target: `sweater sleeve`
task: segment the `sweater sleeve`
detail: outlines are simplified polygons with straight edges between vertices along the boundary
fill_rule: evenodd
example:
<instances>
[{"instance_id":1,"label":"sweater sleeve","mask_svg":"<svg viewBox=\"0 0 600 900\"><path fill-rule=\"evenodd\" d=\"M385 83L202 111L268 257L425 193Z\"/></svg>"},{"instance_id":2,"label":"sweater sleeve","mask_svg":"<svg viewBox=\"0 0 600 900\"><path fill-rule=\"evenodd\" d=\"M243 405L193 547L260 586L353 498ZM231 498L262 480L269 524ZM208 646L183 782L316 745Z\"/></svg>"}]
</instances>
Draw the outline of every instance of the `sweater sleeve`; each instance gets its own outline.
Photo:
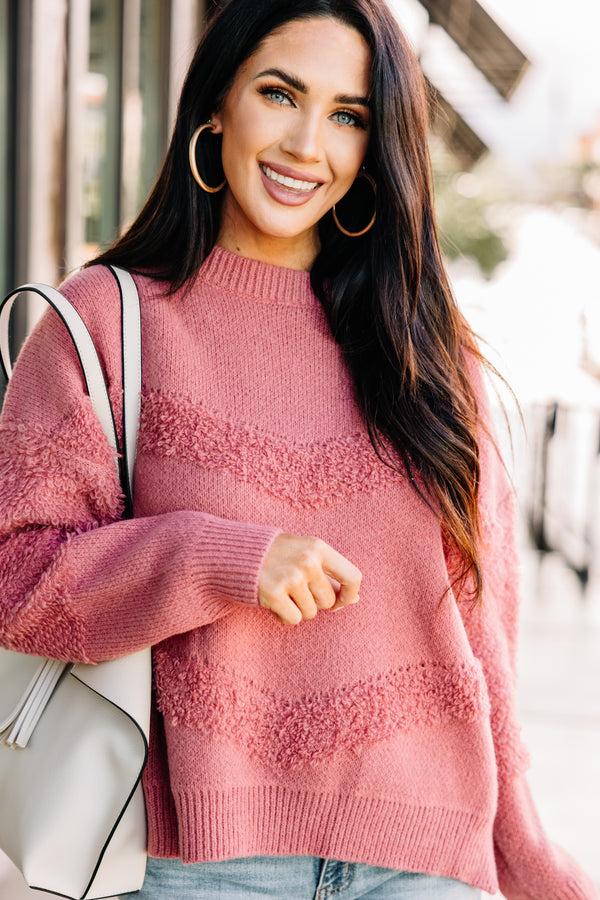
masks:
<instances>
[{"instance_id":1,"label":"sweater sleeve","mask_svg":"<svg viewBox=\"0 0 600 900\"><path fill-rule=\"evenodd\" d=\"M0 644L19 651L75 661L95 662L123 655L217 620L240 604L258 604L258 579L263 560L278 530L272 527L222 519L194 509L121 521L122 499L114 457L86 394L81 370L69 336L56 315L49 311L26 343L8 388L0 425ZM114 363L108 359L110 348L92 327L109 380ZM120 404L119 386L111 382L111 400ZM107 291L113 276L105 272Z\"/></svg>"},{"instance_id":2,"label":"sweater sleeve","mask_svg":"<svg viewBox=\"0 0 600 900\"><path fill-rule=\"evenodd\" d=\"M593 900L599 896L591 880L571 857L547 838L537 814L526 779L528 756L521 742L516 707L516 667L519 602L519 566L517 546L516 507L513 490L489 432L480 439L481 480L480 486L481 538L481 560L483 575L483 606L479 609L471 610L468 604L461 604L465 626L474 653L482 663L491 705L491 725L496 755L498 779L498 802L494 828L495 852L500 889L507 900ZM483 409L484 416L489 424L489 412ZM484 398L480 406L488 407Z\"/></svg>"}]
</instances>

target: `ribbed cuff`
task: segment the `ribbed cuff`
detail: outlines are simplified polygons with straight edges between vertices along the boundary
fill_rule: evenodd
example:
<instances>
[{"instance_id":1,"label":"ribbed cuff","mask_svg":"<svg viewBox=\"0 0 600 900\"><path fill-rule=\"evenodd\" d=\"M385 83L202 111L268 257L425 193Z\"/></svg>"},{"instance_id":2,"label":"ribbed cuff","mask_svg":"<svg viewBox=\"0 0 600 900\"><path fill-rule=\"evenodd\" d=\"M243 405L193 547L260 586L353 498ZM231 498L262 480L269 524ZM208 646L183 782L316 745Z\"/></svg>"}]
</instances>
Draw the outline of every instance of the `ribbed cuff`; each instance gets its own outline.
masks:
<instances>
[{"instance_id":1,"label":"ribbed cuff","mask_svg":"<svg viewBox=\"0 0 600 900\"><path fill-rule=\"evenodd\" d=\"M600 895L592 879L582 870L572 871L567 875L564 870L548 871L528 871L522 874L518 870L513 873L501 872L499 880L501 889L505 897L542 898L546 900L598 900ZM572 867L576 869L576 864L573 860ZM523 878L518 877L523 874Z\"/></svg>"},{"instance_id":2,"label":"ribbed cuff","mask_svg":"<svg viewBox=\"0 0 600 900\"><path fill-rule=\"evenodd\" d=\"M247 605L258 606L258 589L259 577L264 560L273 541L281 531L274 527L235 522L224 519L211 517L202 535L202 557L200 569L202 588L209 596L216 597Z\"/></svg>"},{"instance_id":3,"label":"ribbed cuff","mask_svg":"<svg viewBox=\"0 0 600 900\"><path fill-rule=\"evenodd\" d=\"M567 891L565 895L566 900L594 900L598 900L600 894L596 886L590 877L582 871L569 877L567 883Z\"/></svg>"}]
</instances>

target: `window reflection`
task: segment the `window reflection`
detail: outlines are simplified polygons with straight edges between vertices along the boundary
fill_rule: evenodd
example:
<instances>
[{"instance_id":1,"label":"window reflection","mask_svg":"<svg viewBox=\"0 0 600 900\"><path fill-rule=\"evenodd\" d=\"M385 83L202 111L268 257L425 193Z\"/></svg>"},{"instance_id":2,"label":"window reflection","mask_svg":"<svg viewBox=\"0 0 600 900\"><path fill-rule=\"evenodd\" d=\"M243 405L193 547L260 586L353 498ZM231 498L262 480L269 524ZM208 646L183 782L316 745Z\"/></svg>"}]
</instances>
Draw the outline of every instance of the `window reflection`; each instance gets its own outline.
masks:
<instances>
[{"instance_id":1,"label":"window reflection","mask_svg":"<svg viewBox=\"0 0 600 900\"><path fill-rule=\"evenodd\" d=\"M119 225L120 163L120 109L122 4L113 0L92 0L90 9L89 70L85 77L83 87L85 99L83 129L83 213L85 221L86 256L92 255L98 245L108 243L114 238Z\"/></svg>"},{"instance_id":2,"label":"window reflection","mask_svg":"<svg viewBox=\"0 0 600 900\"><path fill-rule=\"evenodd\" d=\"M100 246L108 243L135 218L156 178L166 147L168 68L169 6L160 0L138 0L124 10L123 3L112 0L91 0L89 43L89 67L83 83L85 102L83 120L83 213L85 221L85 255L89 258Z\"/></svg>"},{"instance_id":3,"label":"window reflection","mask_svg":"<svg viewBox=\"0 0 600 900\"><path fill-rule=\"evenodd\" d=\"M8 234L7 221L9 210L8 183L8 139L10 131L8 119L9 113L8 106L9 58L8 35L9 31L8 8L8 3L0 3L0 295L4 296L8 287L8 258Z\"/></svg>"},{"instance_id":4,"label":"window reflection","mask_svg":"<svg viewBox=\"0 0 600 900\"><path fill-rule=\"evenodd\" d=\"M139 84L142 102L142 131L140 168L137 189L137 205L140 209L156 178L166 149L167 133L166 129L167 111L166 113L168 84L164 76L168 63L168 48L165 44L169 34L168 23L165 19L165 12L167 5L160 0L141 0Z\"/></svg>"}]
</instances>

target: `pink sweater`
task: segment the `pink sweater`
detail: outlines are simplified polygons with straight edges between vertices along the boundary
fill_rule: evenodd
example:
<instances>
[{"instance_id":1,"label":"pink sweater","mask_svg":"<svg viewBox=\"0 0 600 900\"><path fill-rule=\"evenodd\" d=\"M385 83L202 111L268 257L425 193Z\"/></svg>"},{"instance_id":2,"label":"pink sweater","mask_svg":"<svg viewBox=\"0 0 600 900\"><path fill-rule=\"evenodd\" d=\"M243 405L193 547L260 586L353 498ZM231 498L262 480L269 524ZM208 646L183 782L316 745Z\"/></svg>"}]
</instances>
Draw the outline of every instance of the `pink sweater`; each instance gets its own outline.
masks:
<instances>
[{"instance_id":1,"label":"pink sweater","mask_svg":"<svg viewBox=\"0 0 600 900\"><path fill-rule=\"evenodd\" d=\"M2 643L18 650L95 662L154 644L156 703L146 784L150 854L200 862L256 854L308 854L454 877L492 892L500 885L508 900L587 900L598 895L575 862L547 840L535 814L524 777L526 760L515 715L514 679L518 597L512 495L496 453L483 441L481 491L485 593L483 612L470 613L446 591L448 576L438 522L407 480L379 463L354 402L352 384L306 273L272 267L216 248L190 291L166 298L163 284L138 277L143 319L143 402L135 487L135 520L119 521L121 502L111 453L90 408L73 350L54 314L47 314L20 357L5 403L0 435L0 622ZM320 536L363 571L360 603L337 613L324 612L294 628L283 626L257 604L257 581L264 556L278 530ZM116 283L106 268L96 267L73 276L63 290L81 311L101 353L117 408L120 402L119 304Z\"/></svg>"}]
</instances>

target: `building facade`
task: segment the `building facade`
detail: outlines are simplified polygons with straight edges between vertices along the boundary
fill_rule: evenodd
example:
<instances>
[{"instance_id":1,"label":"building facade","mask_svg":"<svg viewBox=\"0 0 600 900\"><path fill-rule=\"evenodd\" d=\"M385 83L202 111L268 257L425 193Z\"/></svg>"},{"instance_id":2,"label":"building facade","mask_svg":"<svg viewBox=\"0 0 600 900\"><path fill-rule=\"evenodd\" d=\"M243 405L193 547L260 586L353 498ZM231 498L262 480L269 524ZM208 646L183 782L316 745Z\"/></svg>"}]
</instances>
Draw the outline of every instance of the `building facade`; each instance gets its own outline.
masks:
<instances>
[{"instance_id":1,"label":"building facade","mask_svg":"<svg viewBox=\"0 0 600 900\"><path fill-rule=\"evenodd\" d=\"M206 19L204 0L0 0L0 294L28 279L56 284L64 275L94 255L99 247L109 243L135 216L154 181L167 146L181 83ZM40 312L32 300L16 312L15 333L17 345Z\"/></svg>"}]
</instances>

